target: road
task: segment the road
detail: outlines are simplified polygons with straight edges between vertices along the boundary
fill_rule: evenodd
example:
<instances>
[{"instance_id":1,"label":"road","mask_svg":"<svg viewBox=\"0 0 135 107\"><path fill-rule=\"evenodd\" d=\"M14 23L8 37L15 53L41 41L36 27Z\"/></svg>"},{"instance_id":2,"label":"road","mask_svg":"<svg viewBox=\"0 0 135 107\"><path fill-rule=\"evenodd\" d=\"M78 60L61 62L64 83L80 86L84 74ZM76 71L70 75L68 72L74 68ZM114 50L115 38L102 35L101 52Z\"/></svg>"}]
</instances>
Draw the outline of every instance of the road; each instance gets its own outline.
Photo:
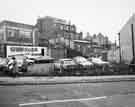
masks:
<instances>
[{"instance_id":1,"label":"road","mask_svg":"<svg viewBox=\"0 0 135 107\"><path fill-rule=\"evenodd\" d=\"M0 86L0 107L134 107L135 103L135 82L119 82L95 83L91 83L71 84L65 84L47 85L30 85L10 86Z\"/></svg>"}]
</instances>

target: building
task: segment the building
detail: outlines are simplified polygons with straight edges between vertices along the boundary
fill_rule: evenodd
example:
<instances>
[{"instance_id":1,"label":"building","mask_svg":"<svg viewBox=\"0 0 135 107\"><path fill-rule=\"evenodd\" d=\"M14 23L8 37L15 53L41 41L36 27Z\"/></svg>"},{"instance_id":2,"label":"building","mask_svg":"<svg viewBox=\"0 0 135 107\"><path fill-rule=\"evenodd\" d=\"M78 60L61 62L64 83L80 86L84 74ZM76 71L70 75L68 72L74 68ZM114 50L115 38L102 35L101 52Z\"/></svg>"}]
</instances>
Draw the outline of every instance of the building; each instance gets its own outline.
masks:
<instances>
[{"instance_id":1,"label":"building","mask_svg":"<svg viewBox=\"0 0 135 107\"><path fill-rule=\"evenodd\" d=\"M109 41L108 37L103 35L104 34L99 33L98 35L94 34L92 37L88 32L85 38L85 40L91 41L93 44L97 44L96 45L105 49L110 49L111 42Z\"/></svg>"},{"instance_id":2,"label":"building","mask_svg":"<svg viewBox=\"0 0 135 107\"><path fill-rule=\"evenodd\" d=\"M55 59L67 57L67 50L70 49L74 49L74 45L73 40L83 39L82 38L82 32L77 33L76 26L72 24L71 24L70 20L68 23L66 20L53 17L47 16L45 17L41 17L37 19L37 22L36 27L38 28L39 32L39 46L48 46L50 48L52 57L57 58Z\"/></svg>"},{"instance_id":3,"label":"building","mask_svg":"<svg viewBox=\"0 0 135 107\"><path fill-rule=\"evenodd\" d=\"M86 34L86 37L83 39L91 42L92 42L93 35L92 37L88 31Z\"/></svg>"},{"instance_id":4,"label":"building","mask_svg":"<svg viewBox=\"0 0 135 107\"><path fill-rule=\"evenodd\" d=\"M90 41L82 40L74 40L73 43L74 41L74 46L77 51L82 53L83 56L89 56L91 52L91 48L92 50Z\"/></svg>"},{"instance_id":5,"label":"building","mask_svg":"<svg viewBox=\"0 0 135 107\"><path fill-rule=\"evenodd\" d=\"M0 56L3 57L7 57L8 52L12 53L11 52L12 49L13 51L13 47L16 51L30 50L28 51L32 50L33 53L34 46L38 46L38 39L36 35L38 34L36 33L38 33L36 28L35 27L35 26L27 24L19 23L18 22L3 20L5 21L0 22ZM18 47L19 45L20 47L19 49ZM29 46L29 48L26 47ZM16 47L14 47L15 45ZM24 47L26 48L23 48Z\"/></svg>"},{"instance_id":6,"label":"building","mask_svg":"<svg viewBox=\"0 0 135 107\"><path fill-rule=\"evenodd\" d=\"M135 58L135 14L133 14L127 22L121 29L119 33L119 37L120 51L120 57L121 61L124 61L126 63L130 63L133 58L134 56Z\"/></svg>"},{"instance_id":7,"label":"building","mask_svg":"<svg viewBox=\"0 0 135 107\"><path fill-rule=\"evenodd\" d=\"M109 42L108 37L103 35L100 33L98 35L94 35L92 39L92 42L98 43L96 44L103 47L103 48L107 48L105 47L107 46Z\"/></svg>"},{"instance_id":8,"label":"building","mask_svg":"<svg viewBox=\"0 0 135 107\"><path fill-rule=\"evenodd\" d=\"M40 38L39 36L40 39L39 44L42 45L46 45L42 43L43 39L45 40L49 40L50 45L51 44L55 44L60 43L63 45L67 46L71 46L72 44L72 42L70 41L77 39L82 39L82 34L81 32L79 33L76 32L76 26L65 20L53 17L47 16L46 17L38 18L37 23L36 25L39 30L40 34Z\"/></svg>"},{"instance_id":9,"label":"building","mask_svg":"<svg viewBox=\"0 0 135 107\"><path fill-rule=\"evenodd\" d=\"M107 60L107 53L111 48L111 43L108 38L109 37L102 35L100 32L97 36L95 33L92 37L89 33L88 31L85 38L84 37L85 40L90 42L89 47L90 47L90 51L89 56L96 56L94 57L103 56L101 57L105 60Z\"/></svg>"}]
</instances>

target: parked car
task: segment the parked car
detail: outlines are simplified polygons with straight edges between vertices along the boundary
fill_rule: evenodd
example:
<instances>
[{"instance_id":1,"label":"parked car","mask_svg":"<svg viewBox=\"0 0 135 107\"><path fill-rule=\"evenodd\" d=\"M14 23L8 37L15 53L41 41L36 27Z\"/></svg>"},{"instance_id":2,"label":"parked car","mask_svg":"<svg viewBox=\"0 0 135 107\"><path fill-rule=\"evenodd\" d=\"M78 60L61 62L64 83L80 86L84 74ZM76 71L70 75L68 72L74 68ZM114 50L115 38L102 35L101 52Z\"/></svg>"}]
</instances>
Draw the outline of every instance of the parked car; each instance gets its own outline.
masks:
<instances>
[{"instance_id":1,"label":"parked car","mask_svg":"<svg viewBox=\"0 0 135 107\"><path fill-rule=\"evenodd\" d=\"M75 72L75 70L76 70L78 66L77 65L74 61L75 60L73 60L69 58L63 58L65 59L60 59L56 61L55 61L54 65L55 63L55 70L59 70L62 74L64 71L68 71L69 74Z\"/></svg>"},{"instance_id":2,"label":"parked car","mask_svg":"<svg viewBox=\"0 0 135 107\"><path fill-rule=\"evenodd\" d=\"M92 63L98 66L109 66L110 63L106 61L104 61L100 58L96 58L92 57L90 60L92 61Z\"/></svg>"},{"instance_id":3,"label":"parked car","mask_svg":"<svg viewBox=\"0 0 135 107\"><path fill-rule=\"evenodd\" d=\"M27 73L27 69L28 65L30 65L34 63L34 60L28 59L26 56L22 55L15 55L7 58L9 63L12 59L12 57L14 57L16 61L16 66L17 64L16 69L17 69L15 74L14 72L14 75L21 75L25 73L26 71ZM10 67L7 63L8 72L6 72L10 75L12 75L12 71L13 72L9 67Z\"/></svg>"},{"instance_id":4,"label":"parked car","mask_svg":"<svg viewBox=\"0 0 135 107\"><path fill-rule=\"evenodd\" d=\"M89 69L93 67L93 63L89 61L85 58L81 56L78 56L73 58L76 63L80 65L80 69Z\"/></svg>"},{"instance_id":5,"label":"parked car","mask_svg":"<svg viewBox=\"0 0 135 107\"><path fill-rule=\"evenodd\" d=\"M134 73L135 69L135 57L133 57L129 65L129 73L132 74Z\"/></svg>"},{"instance_id":6,"label":"parked car","mask_svg":"<svg viewBox=\"0 0 135 107\"><path fill-rule=\"evenodd\" d=\"M112 75L114 73L112 69L112 64L107 61L103 61L100 57L94 57L88 59L90 60L91 59L92 63L94 64L95 68L97 74L95 75Z\"/></svg>"},{"instance_id":7,"label":"parked car","mask_svg":"<svg viewBox=\"0 0 135 107\"><path fill-rule=\"evenodd\" d=\"M23 64L25 60L26 61L28 65L29 64L33 64L34 62L34 60L28 58L27 56L23 55L14 55L15 59L16 57L17 64L20 68ZM12 57L8 57L8 61L9 60L13 57L11 56Z\"/></svg>"},{"instance_id":8,"label":"parked car","mask_svg":"<svg viewBox=\"0 0 135 107\"><path fill-rule=\"evenodd\" d=\"M7 62L8 62L7 58L0 58L0 72L5 72L3 71L7 70Z\"/></svg>"}]
</instances>

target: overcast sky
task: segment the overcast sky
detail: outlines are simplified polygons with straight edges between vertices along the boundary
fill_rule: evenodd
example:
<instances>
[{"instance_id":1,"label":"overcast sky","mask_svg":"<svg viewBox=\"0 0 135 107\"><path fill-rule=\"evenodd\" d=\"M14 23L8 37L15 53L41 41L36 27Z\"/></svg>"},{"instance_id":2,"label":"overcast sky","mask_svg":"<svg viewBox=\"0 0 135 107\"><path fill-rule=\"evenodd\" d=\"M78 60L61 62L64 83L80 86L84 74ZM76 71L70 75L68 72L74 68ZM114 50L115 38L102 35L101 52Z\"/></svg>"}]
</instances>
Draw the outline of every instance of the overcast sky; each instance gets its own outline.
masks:
<instances>
[{"instance_id":1,"label":"overcast sky","mask_svg":"<svg viewBox=\"0 0 135 107\"><path fill-rule=\"evenodd\" d=\"M93 34L97 34L100 32L106 36L108 36L111 41L114 41L117 35L117 34L121 28L127 21L132 15L135 11L135 0L5 0L1 0L0 4L0 21L4 20L8 20L20 22L33 25L36 23L36 19L40 16L40 17L45 16L51 16L68 20L72 21L71 22L71 23L76 25L78 29L84 33L89 32L92 36Z\"/></svg>"}]
</instances>

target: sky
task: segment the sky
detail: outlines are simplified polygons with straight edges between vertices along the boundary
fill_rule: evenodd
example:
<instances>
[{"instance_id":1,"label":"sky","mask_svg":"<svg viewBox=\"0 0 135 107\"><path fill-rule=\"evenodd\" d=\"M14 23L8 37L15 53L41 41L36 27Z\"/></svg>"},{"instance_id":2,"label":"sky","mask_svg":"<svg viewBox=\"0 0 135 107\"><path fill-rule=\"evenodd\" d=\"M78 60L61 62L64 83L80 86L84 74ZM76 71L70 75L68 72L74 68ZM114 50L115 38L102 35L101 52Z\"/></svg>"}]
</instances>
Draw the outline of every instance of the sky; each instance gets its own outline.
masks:
<instances>
[{"instance_id":1,"label":"sky","mask_svg":"<svg viewBox=\"0 0 135 107\"><path fill-rule=\"evenodd\" d=\"M36 24L36 21L38 17L51 16L55 17L69 21L71 21L71 24L75 24L77 27L78 31L84 32L83 33L85 37L87 31L91 34L91 35L101 33L105 36L108 36L111 41L113 42L118 39L118 38L117 34L124 25L133 14L135 11L135 0L1 0L0 3L1 4L0 9L0 21L5 20L9 20L23 23L28 24L32 24L32 25Z\"/></svg>"}]
</instances>

